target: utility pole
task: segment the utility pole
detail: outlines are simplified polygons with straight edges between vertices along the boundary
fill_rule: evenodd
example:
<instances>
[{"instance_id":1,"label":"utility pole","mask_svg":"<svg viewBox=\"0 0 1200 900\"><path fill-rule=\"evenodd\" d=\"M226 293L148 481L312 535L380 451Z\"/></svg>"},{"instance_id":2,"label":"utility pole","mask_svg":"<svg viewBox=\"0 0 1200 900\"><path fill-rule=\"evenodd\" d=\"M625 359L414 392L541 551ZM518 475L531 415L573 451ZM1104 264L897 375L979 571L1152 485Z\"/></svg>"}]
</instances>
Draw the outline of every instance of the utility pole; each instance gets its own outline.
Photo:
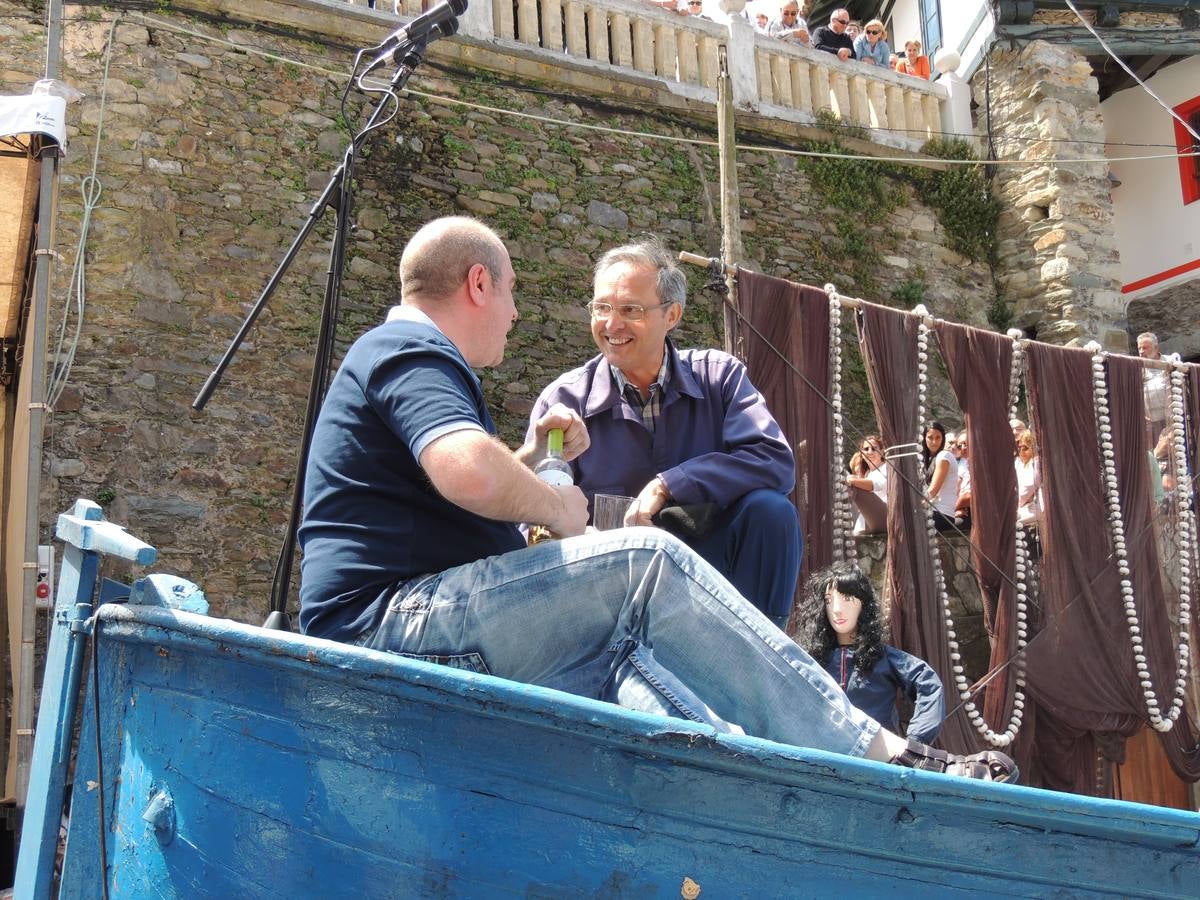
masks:
<instances>
[{"instance_id":1,"label":"utility pole","mask_svg":"<svg viewBox=\"0 0 1200 900\"><path fill-rule=\"evenodd\" d=\"M740 335L738 331L736 281L730 267L738 265L744 259L740 233L740 202L736 166L736 142L732 84L728 69L727 46L721 45L718 49L718 104L717 102L722 233L721 257L726 269L726 285L728 301L724 306L724 350L740 357Z\"/></svg>"}]
</instances>

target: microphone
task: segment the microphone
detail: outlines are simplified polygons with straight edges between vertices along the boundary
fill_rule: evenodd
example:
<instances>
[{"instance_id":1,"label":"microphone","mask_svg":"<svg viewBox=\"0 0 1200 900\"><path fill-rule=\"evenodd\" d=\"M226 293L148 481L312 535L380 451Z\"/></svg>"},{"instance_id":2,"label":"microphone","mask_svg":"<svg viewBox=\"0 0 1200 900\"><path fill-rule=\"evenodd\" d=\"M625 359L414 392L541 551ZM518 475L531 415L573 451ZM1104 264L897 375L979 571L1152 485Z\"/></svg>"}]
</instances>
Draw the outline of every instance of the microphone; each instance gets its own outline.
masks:
<instances>
[{"instance_id":1,"label":"microphone","mask_svg":"<svg viewBox=\"0 0 1200 900\"><path fill-rule=\"evenodd\" d=\"M457 17L466 11L468 0L442 0L434 6L388 36L380 46L381 51L365 71L365 75L386 64L389 60L396 61L400 50L409 44L423 41L428 42L453 35L458 29Z\"/></svg>"}]
</instances>

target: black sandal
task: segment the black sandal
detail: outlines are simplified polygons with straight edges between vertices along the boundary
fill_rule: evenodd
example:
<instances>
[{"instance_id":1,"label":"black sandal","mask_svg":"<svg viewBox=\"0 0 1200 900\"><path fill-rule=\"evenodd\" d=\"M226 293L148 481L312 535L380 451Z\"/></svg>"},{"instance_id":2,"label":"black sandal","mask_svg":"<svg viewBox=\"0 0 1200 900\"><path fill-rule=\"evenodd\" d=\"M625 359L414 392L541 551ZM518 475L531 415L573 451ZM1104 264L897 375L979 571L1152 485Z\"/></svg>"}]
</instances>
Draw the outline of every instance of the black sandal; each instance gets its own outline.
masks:
<instances>
[{"instance_id":1,"label":"black sandal","mask_svg":"<svg viewBox=\"0 0 1200 900\"><path fill-rule=\"evenodd\" d=\"M992 750L985 751L965 756L949 753L910 739L902 752L890 760L892 764L951 775L1000 783L1018 783L1019 770L1015 762L1006 754Z\"/></svg>"}]
</instances>

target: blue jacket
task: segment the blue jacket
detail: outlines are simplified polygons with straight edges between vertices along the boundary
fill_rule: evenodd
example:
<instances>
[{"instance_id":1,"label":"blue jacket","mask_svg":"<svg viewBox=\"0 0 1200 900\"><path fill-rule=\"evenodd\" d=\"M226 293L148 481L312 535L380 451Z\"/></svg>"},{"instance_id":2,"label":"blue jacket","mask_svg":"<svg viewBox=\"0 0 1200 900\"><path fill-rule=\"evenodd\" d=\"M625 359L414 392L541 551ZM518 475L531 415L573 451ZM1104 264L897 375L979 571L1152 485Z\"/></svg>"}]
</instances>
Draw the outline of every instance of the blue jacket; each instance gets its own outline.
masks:
<instances>
[{"instance_id":1,"label":"blue jacket","mask_svg":"<svg viewBox=\"0 0 1200 900\"><path fill-rule=\"evenodd\" d=\"M791 447L739 359L713 349L677 351L669 340L670 367L655 431L652 435L642 423L640 411L617 391L610 365L600 355L555 380L542 392L532 410L528 436L533 436L533 424L555 402L581 413L589 431L592 446L573 463L577 483L590 499L596 492L635 496L657 475L661 475L676 504L713 502L724 508L753 489L768 488L787 494L795 486L795 463Z\"/></svg>"},{"instance_id":2,"label":"blue jacket","mask_svg":"<svg viewBox=\"0 0 1200 900\"><path fill-rule=\"evenodd\" d=\"M870 58L878 65L886 69L890 68L892 51L886 39L881 37L875 44L873 49L868 37L864 34L860 34L854 41L853 47L856 57L860 60Z\"/></svg>"},{"instance_id":3,"label":"blue jacket","mask_svg":"<svg viewBox=\"0 0 1200 900\"><path fill-rule=\"evenodd\" d=\"M925 661L889 645L884 645L885 653L866 677L854 668L854 649L850 647L836 647L825 662L825 669L837 681L854 705L894 732L898 730L898 712L896 706L896 691L898 687L914 704L914 711L907 730L907 737L928 744L936 738L945 715L943 686L937 673Z\"/></svg>"}]
</instances>

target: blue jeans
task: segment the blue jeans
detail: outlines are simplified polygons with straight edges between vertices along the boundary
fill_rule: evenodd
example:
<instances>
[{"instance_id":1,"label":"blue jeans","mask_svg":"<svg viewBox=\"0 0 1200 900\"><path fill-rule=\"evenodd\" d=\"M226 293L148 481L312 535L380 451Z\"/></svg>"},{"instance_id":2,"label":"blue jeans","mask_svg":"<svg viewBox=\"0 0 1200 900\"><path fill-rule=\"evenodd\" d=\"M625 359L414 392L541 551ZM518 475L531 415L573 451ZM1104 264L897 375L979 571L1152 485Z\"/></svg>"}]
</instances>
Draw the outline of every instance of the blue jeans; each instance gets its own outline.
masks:
<instances>
[{"instance_id":1,"label":"blue jeans","mask_svg":"<svg viewBox=\"0 0 1200 900\"><path fill-rule=\"evenodd\" d=\"M541 544L405 582L389 600L376 627L357 641L360 645L465 668L611 702L630 708L709 724L719 731L740 732L796 745L862 756L880 725L851 705L832 677L739 594L719 573L671 535L654 528L627 528Z\"/></svg>"},{"instance_id":2,"label":"blue jeans","mask_svg":"<svg viewBox=\"0 0 1200 900\"><path fill-rule=\"evenodd\" d=\"M780 627L785 626L793 603L803 555L803 538L797 512L787 496L769 489L757 489L746 494L723 511L713 529L701 539L685 541L690 547L723 574L738 591Z\"/></svg>"}]
</instances>

